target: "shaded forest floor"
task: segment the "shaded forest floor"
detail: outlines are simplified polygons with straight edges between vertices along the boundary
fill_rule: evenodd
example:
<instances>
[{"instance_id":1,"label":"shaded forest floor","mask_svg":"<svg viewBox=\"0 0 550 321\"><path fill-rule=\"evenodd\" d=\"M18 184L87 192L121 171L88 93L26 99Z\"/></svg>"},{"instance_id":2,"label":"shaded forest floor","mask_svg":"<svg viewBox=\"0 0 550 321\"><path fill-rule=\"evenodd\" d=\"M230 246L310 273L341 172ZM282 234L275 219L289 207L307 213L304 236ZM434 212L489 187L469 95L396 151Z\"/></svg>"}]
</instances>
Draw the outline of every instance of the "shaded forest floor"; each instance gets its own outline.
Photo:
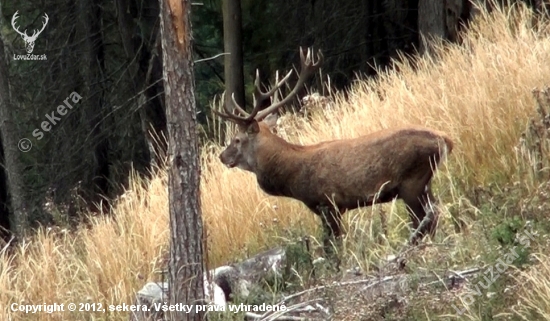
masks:
<instances>
[{"instance_id":1,"label":"shaded forest floor","mask_svg":"<svg viewBox=\"0 0 550 321\"><path fill-rule=\"evenodd\" d=\"M201 191L203 218L208 239L208 264L210 268L238 261L275 246L290 248L289 268L281 280L268 282L244 302L278 302L282 296L325 285L322 290L306 292L288 304L313 300L328 310L334 320L550 320L550 265L548 237L550 146L548 141L550 104L541 89L550 84L550 29L548 24L534 18L528 9L517 7L512 10L483 13L470 28L461 45L440 46L435 56L395 63L397 72L382 73L378 79L359 81L346 93L336 93L327 104L313 111L310 120L289 116L282 125L281 135L292 142L307 144L330 139L355 137L386 127L409 124L420 124L446 132L456 142L453 152L433 181L441 212L438 234L418 247L410 249L403 247L409 235L407 214L400 201L354 211L345 215L347 232L339 250L342 272L332 273L319 258L322 250L316 241L320 233L320 222L307 208L293 200L266 196L259 188L253 176L240 170L229 170L219 162L220 142L208 142L203 146ZM43 229L8 253L0 252L0 316L7 320L128 320L128 314L119 312L72 312L28 315L9 310L12 302L31 304L71 303L132 304L135 294L147 281L160 281L168 245L168 200L165 172L148 181L134 176L130 188L113 206L111 215L89 217L88 223L75 230L63 227L66 208L59 206L53 210L59 220L59 227ZM213 319L243 319L241 314L216 314ZM310 237L309 251L301 250L304 236ZM480 273L461 276L461 271L478 268ZM312 317L327 318L318 306ZM337 284L362 280L354 285ZM388 262L388 257L397 258L397 262Z\"/></svg>"}]
</instances>

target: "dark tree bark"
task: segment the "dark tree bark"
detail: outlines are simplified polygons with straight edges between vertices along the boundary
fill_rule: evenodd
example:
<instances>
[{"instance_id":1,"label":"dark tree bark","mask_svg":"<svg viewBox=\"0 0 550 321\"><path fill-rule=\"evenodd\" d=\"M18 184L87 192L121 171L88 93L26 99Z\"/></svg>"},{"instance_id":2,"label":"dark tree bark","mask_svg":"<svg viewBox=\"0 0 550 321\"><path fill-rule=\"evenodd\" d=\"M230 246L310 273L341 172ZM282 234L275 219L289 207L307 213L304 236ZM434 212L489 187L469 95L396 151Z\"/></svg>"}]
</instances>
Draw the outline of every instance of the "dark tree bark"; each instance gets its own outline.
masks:
<instances>
[{"instance_id":1,"label":"dark tree bark","mask_svg":"<svg viewBox=\"0 0 550 321\"><path fill-rule=\"evenodd\" d=\"M225 103L227 104L233 94L237 103L244 108L245 104L244 78L243 65L242 32L241 5L241 0L223 0L223 13L224 45L224 51L229 54L224 56L225 93Z\"/></svg>"},{"instance_id":2,"label":"dark tree bark","mask_svg":"<svg viewBox=\"0 0 550 321\"><path fill-rule=\"evenodd\" d=\"M90 205L105 201L105 197L109 197L109 178L110 174L109 161L109 140L105 128L105 122L109 113L105 96L104 80L105 70L105 48L101 26L102 13L101 2L90 0L81 0L80 4L81 26L82 30L85 35L85 42L86 50L83 56L84 60L83 72L85 83L84 97L86 106L86 117L89 125L91 148L93 152L91 156L91 168L84 184L87 191L85 198ZM103 202L105 210L109 207ZM91 210L96 210L94 205Z\"/></svg>"},{"instance_id":3,"label":"dark tree bark","mask_svg":"<svg viewBox=\"0 0 550 321\"><path fill-rule=\"evenodd\" d=\"M447 0L445 10L445 19L446 27L447 39L453 42L460 42L459 33L468 22L470 15L472 3L468 0Z\"/></svg>"},{"instance_id":4,"label":"dark tree bark","mask_svg":"<svg viewBox=\"0 0 550 321\"><path fill-rule=\"evenodd\" d=\"M161 30L164 71L163 70L169 141L169 158L168 162L170 229L169 300L170 304L203 304L204 294L203 275L204 269L202 241L203 235L200 201L200 169L199 152L196 122L196 107L195 103L191 23L190 18L191 2L187 0L159 1L161 6ZM205 316L204 312L196 313L193 309L192 313L175 312L170 316L171 320L204 320Z\"/></svg>"},{"instance_id":5,"label":"dark tree bark","mask_svg":"<svg viewBox=\"0 0 550 321\"><path fill-rule=\"evenodd\" d=\"M441 0L418 0L418 29L420 36L420 51L423 52L427 50L426 45L427 45L426 41L439 38L442 39L446 39L445 8L445 1ZM423 36L426 39L422 39Z\"/></svg>"},{"instance_id":6,"label":"dark tree bark","mask_svg":"<svg viewBox=\"0 0 550 321\"><path fill-rule=\"evenodd\" d=\"M31 220L29 212L24 205L24 200L29 200L24 193L24 188L22 163L18 160L21 152L18 147L25 149L30 146L26 144L21 145L18 137L14 119L12 113L14 109L10 99L9 78L9 73L4 50L4 43L0 34L0 132L4 159L2 171L5 171L7 178L7 185L4 179L4 186L8 186L4 192L7 195L9 190L11 209L11 216L9 219L10 226L14 235L22 236L31 225Z\"/></svg>"},{"instance_id":7,"label":"dark tree bark","mask_svg":"<svg viewBox=\"0 0 550 321\"><path fill-rule=\"evenodd\" d=\"M159 38L153 45L150 51L145 56L142 48L142 55L150 59L140 61L140 74L143 74L144 81L142 91L143 92L140 96L139 103L142 107L140 111L143 132L147 141L152 162L151 163L159 168L163 168L168 146L168 141L166 111L163 92L164 93L163 82L159 81L162 77L162 50Z\"/></svg>"},{"instance_id":8,"label":"dark tree bark","mask_svg":"<svg viewBox=\"0 0 550 321\"><path fill-rule=\"evenodd\" d=\"M117 0L118 21L121 39L126 55L131 82L134 92L140 92L139 97L136 102L139 106L140 115L144 137L149 153L145 160L137 154L135 158L137 164L148 169L155 168L161 168L167 152L167 133L166 114L164 106L162 82L157 82L162 76L162 62L160 57L161 53L158 24L159 9L158 3L153 2L146 12L139 11L135 2L128 0ZM147 30L151 33L150 37L145 38L148 34ZM135 23L139 20L140 24Z\"/></svg>"},{"instance_id":9,"label":"dark tree bark","mask_svg":"<svg viewBox=\"0 0 550 321\"><path fill-rule=\"evenodd\" d=\"M0 131L0 238L6 241L9 239L10 224L9 220L10 216L8 201L8 192L7 177L5 169L5 165L4 149L2 141L2 135ZM1 45L1 39L0 42Z\"/></svg>"},{"instance_id":10,"label":"dark tree bark","mask_svg":"<svg viewBox=\"0 0 550 321\"><path fill-rule=\"evenodd\" d=\"M459 32L463 24L467 22L469 18L471 9L471 4L469 0L418 0L418 33L428 39L419 39L421 52L427 50L425 40L430 40L430 38L438 38L455 42L459 41Z\"/></svg>"}]
</instances>

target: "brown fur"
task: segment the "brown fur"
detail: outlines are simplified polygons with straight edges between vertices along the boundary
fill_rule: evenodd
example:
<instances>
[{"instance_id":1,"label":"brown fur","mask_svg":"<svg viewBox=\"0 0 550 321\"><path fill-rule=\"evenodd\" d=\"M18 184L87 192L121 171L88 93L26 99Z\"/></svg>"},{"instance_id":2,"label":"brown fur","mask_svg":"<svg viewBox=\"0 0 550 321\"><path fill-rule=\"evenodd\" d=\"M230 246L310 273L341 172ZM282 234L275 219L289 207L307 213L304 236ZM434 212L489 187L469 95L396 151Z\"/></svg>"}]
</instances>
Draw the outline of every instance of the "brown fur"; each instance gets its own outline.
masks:
<instances>
[{"instance_id":1,"label":"brown fur","mask_svg":"<svg viewBox=\"0 0 550 321\"><path fill-rule=\"evenodd\" d=\"M338 237L341 233L340 223L341 213L359 207L388 202L396 198L401 199L407 204L413 228L417 228L427 212L429 205L436 202L431 193L430 185L434 170L443 157L443 149L450 153L453 147L452 140L443 133L417 126L387 129L352 139L326 141L314 145L306 146L292 144L272 133L266 123L253 121L247 128L243 126L227 148L220 156L221 161L230 167L236 166L255 173L260 187L270 195L290 197L301 201L316 214L321 216L326 234ZM429 232L433 237L437 224L437 213L434 213L434 219L420 233L420 237Z\"/></svg>"}]
</instances>

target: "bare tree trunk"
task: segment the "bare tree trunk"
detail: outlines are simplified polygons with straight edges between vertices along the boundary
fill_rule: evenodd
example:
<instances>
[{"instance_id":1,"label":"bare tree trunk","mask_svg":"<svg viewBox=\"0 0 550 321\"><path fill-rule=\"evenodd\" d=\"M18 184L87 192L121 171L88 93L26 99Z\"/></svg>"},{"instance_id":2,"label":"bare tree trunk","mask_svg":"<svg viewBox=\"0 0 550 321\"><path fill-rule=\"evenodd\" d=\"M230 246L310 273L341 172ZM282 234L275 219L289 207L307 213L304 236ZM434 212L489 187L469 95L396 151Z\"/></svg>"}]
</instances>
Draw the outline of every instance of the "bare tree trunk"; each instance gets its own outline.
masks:
<instances>
[{"instance_id":1,"label":"bare tree trunk","mask_svg":"<svg viewBox=\"0 0 550 321\"><path fill-rule=\"evenodd\" d=\"M80 0L81 27L85 37L85 43L86 49L83 58L85 59L83 71L85 82L85 89L83 95L86 105L85 116L88 121L92 154L90 158L91 168L84 182L87 194L85 198L91 205L105 200L109 195L109 178L110 174L109 159L109 140L106 134L105 125L109 114L105 97L104 79L105 71L105 49L101 24L102 15L101 2L89 0ZM108 205L104 203L103 209L107 211ZM95 205L90 209L95 210Z\"/></svg>"},{"instance_id":2,"label":"bare tree trunk","mask_svg":"<svg viewBox=\"0 0 550 321\"><path fill-rule=\"evenodd\" d=\"M147 14L140 12L134 12L138 9L134 1L126 0L117 0L118 21L121 39L126 55L131 80L134 92L139 92L139 97L136 103L139 107L140 116L145 140L149 152L145 160L140 157L136 157L134 162L148 169L154 169L161 168L167 152L167 133L166 114L164 106L162 82L157 82L162 76L162 62L160 57L161 53L158 25L159 7L153 3L147 9ZM151 30L151 37L146 38L141 34L146 30ZM140 19L140 25L136 24L138 16ZM140 39L141 43L136 40Z\"/></svg>"},{"instance_id":3,"label":"bare tree trunk","mask_svg":"<svg viewBox=\"0 0 550 321\"><path fill-rule=\"evenodd\" d=\"M166 111L163 92L164 92L163 83L158 81L162 76L162 50L159 38L157 39L151 48L149 53L151 57L146 64L140 64L140 69L144 79L143 88L138 102L142 106L140 110L140 115L142 123L142 129L145 135L151 157L152 168L162 168L166 157L168 146L168 141Z\"/></svg>"},{"instance_id":4,"label":"bare tree trunk","mask_svg":"<svg viewBox=\"0 0 550 321\"><path fill-rule=\"evenodd\" d=\"M242 36L241 0L223 0L223 18L224 40L224 51L229 54L224 57L225 97L226 104L233 94L237 103L244 108L245 104L243 61Z\"/></svg>"},{"instance_id":5,"label":"bare tree trunk","mask_svg":"<svg viewBox=\"0 0 550 321\"><path fill-rule=\"evenodd\" d=\"M420 44L420 51L424 52L428 49L426 41L437 38L446 39L445 6L445 0L419 0L418 5L418 29L420 36L419 42Z\"/></svg>"},{"instance_id":6,"label":"bare tree trunk","mask_svg":"<svg viewBox=\"0 0 550 321\"><path fill-rule=\"evenodd\" d=\"M163 70L169 141L169 158L168 162L169 192L170 230L169 300L170 304L203 304L204 296L203 274L204 270L202 239L203 235L200 201L200 171L199 152L196 122L196 104L195 106L191 23L190 18L191 2L187 0L159 1L161 8L161 31L164 66ZM205 313L192 310L191 313L173 311L170 320L205 320Z\"/></svg>"},{"instance_id":7,"label":"bare tree trunk","mask_svg":"<svg viewBox=\"0 0 550 321\"><path fill-rule=\"evenodd\" d=\"M0 131L0 238L6 241L9 239L10 229L10 221L9 223L10 216L8 200L8 186L7 177L5 169L5 165L4 149L2 139L2 135Z\"/></svg>"},{"instance_id":8,"label":"bare tree trunk","mask_svg":"<svg viewBox=\"0 0 550 321\"><path fill-rule=\"evenodd\" d=\"M447 31L447 37L449 41L456 42L460 41L459 33L463 28L464 24L468 22L472 5L469 0L446 0L445 14L445 20Z\"/></svg>"},{"instance_id":9,"label":"bare tree trunk","mask_svg":"<svg viewBox=\"0 0 550 321\"><path fill-rule=\"evenodd\" d=\"M13 234L21 236L31 225L31 219L27 210L24 206L24 199L30 200L24 194L24 188L22 164L19 160L20 153L23 152L18 149L20 143L12 113L14 109L10 99L9 80L9 73L5 55L3 39L0 34L0 131L2 146L4 154L4 167L1 171L5 171L7 180L4 184L9 189L9 193L11 200L11 215L9 221ZM25 149L30 146L21 146Z\"/></svg>"}]
</instances>

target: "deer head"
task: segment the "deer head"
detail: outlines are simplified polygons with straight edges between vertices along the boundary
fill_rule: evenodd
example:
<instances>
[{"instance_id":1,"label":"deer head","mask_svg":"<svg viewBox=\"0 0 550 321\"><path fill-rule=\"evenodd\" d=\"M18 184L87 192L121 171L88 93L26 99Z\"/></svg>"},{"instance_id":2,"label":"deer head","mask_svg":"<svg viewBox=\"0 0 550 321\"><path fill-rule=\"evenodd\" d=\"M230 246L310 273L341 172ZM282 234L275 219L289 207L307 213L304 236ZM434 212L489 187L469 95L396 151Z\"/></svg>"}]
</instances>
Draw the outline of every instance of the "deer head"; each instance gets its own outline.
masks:
<instances>
[{"instance_id":1,"label":"deer head","mask_svg":"<svg viewBox=\"0 0 550 321\"><path fill-rule=\"evenodd\" d=\"M44 19L43 25L42 27L39 31L35 29L33 32L32 36L28 36L27 33L27 29L23 32L19 32L19 28L16 24L16 21L18 17L18 11L16 11L16 12L13 16L11 22L13 28L22 38L25 42L25 46L27 53L32 53L37 38L42 32L45 28L49 20L49 17L45 12L43 17Z\"/></svg>"},{"instance_id":2,"label":"deer head","mask_svg":"<svg viewBox=\"0 0 550 321\"><path fill-rule=\"evenodd\" d=\"M221 153L220 158L222 162L229 167L238 167L244 170L253 171L255 167L254 154L255 147L258 142L257 136L260 132L260 126L259 121L266 120L267 116L277 112L278 109L292 100L303 86L305 82L312 74L316 72L323 62L323 56L320 49L317 54L317 60L315 63L311 49L304 50L300 49L301 70L297 83L288 95L280 101L276 98L276 94L280 87L286 83L292 74L292 70L288 72L282 80L278 81L278 73L276 76L276 84L267 92L262 91L260 87L260 80L258 70L256 73L254 98L253 103L254 107L251 113L247 113L236 101L233 94L230 101L233 106L232 111L224 104L225 113L214 110L217 115L223 119L228 120L238 125L238 132L232 139L228 147ZM263 102L272 97L275 97L270 106L260 111ZM272 121L277 119L271 117Z\"/></svg>"}]
</instances>

